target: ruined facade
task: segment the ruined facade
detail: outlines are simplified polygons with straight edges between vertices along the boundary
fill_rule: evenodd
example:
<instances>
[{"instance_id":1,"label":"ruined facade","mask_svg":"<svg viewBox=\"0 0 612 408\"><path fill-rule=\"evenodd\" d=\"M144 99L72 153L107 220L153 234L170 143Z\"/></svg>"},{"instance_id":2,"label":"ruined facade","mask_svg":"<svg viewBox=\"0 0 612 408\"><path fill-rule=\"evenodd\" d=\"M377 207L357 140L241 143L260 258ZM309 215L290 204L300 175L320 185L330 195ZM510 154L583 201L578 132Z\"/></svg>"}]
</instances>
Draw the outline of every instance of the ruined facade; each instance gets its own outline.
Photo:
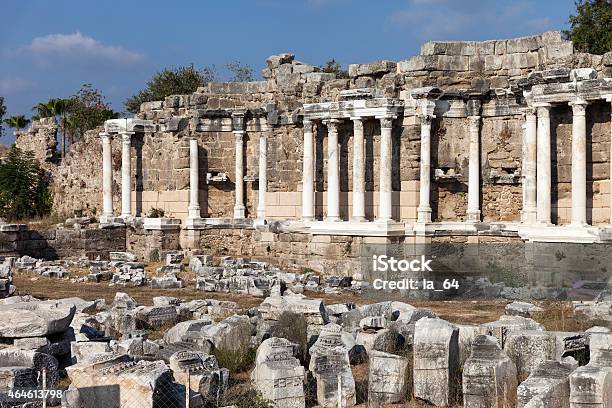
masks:
<instances>
[{"instance_id":1,"label":"ruined facade","mask_svg":"<svg viewBox=\"0 0 612 408\"><path fill-rule=\"evenodd\" d=\"M349 78L341 78L296 60L292 54L272 55L262 73L264 80L245 83L211 83L192 94L171 96L162 101L144 103L135 118L108 121L103 131L90 132L73 146L63 162L49 166L54 177L55 207L58 212L92 214L109 223L146 216L151 208L163 208L166 216L180 220L180 227L192 238L191 245L200 246L203 232L221 224L247 229L276 220L292 221L283 227L300 234L369 237L420 237L447 232L477 235L492 229L524 240L602 242L609 238L605 226L610 224L610 157L612 85L612 54L601 56L576 53L557 31L530 37L480 42L429 42L422 46L420 55L404 60L349 65ZM17 138L21 146L47 134L36 124ZM144 220L146 228L176 228L177 222Z\"/></svg>"}]
</instances>

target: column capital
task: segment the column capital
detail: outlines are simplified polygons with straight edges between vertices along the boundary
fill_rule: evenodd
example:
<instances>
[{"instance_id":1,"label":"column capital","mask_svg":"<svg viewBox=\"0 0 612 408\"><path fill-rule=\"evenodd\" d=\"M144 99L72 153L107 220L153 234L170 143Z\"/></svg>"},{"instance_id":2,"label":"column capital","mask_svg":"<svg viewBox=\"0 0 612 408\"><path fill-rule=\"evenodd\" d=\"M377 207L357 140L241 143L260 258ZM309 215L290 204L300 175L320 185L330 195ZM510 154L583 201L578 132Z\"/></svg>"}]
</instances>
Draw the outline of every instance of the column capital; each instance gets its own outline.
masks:
<instances>
[{"instance_id":1,"label":"column capital","mask_svg":"<svg viewBox=\"0 0 612 408\"><path fill-rule=\"evenodd\" d=\"M351 117L351 122L352 120L354 129L363 130L364 125L363 122L363 118L361 117Z\"/></svg>"},{"instance_id":2,"label":"column capital","mask_svg":"<svg viewBox=\"0 0 612 408\"><path fill-rule=\"evenodd\" d=\"M604 99L608 102L612 102L612 94L607 94L609 95L603 95L603 99Z\"/></svg>"},{"instance_id":3,"label":"column capital","mask_svg":"<svg viewBox=\"0 0 612 408\"><path fill-rule=\"evenodd\" d=\"M535 120L536 118L537 109L536 108L532 106L528 106L528 107L522 109L522 112L521 112L525 119L526 120Z\"/></svg>"},{"instance_id":4,"label":"column capital","mask_svg":"<svg viewBox=\"0 0 612 408\"><path fill-rule=\"evenodd\" d=\"M302 121L304 127L311 126L313 125L314 120L313 120L310 118L308 118L304 117Z\"/></svg>"},{"instance_id":5,"label":"column capital","mask_svg":"<svg viewBox=\"0 0 612 408\"><path fill-rule=\"evenodd\" d=\"M99 135L102 139L109 139L109 141L112 137L112 135L110 133L106 132L100 132Z\"/></svg>"},{"instance_id":6,"label":"column capital","mask_svg":"<svg viewBox=\"0 0 612 408\"><path fill-rule=\"evenodd\" d=\"M576 100L572 101L571 101L567 104L572 107L573 115L576 116L584 116L586 113L586 108L588 104L589 103L585 100L581 98L577 98Z\"/></svg>"},{"instance_id":7,"label":"column capital","mask_svg":"<svg viewBox=\"0 0 612 408\"><path fill-rule=\"evenodd\" d=\"M432 114L431 115L427 114L423 115L422 113L419 117L422 126L423 125L431 125L431 124L435 118L436 116Z\"/></svg>"},{"instance_id":8,"label":"column capital","mask_svg":"<svg viewBox=\"0 0 612 408\"><path fill-rule=\"evenodd\" d=\"M377 118L380 120L381 128L392 128L393 117L380 117L382 118Z\"/></svg>"},{"instance_id":9,"label":"column capital","mask_svg":"<svg viewBox=\"0 0 612 408\"><path fill-rule=\"evenodd\" d=\"M331 119L327 119L323 121L323 123L328 129L328 133L329 131L333 132L337 132L338 130L338 126L341 121L340 119L332 118Z\"/></svg>"},{"instance_id":10,"label":"column capital","mask_svg":"<svg viewBox=\"0 0 612 408\"><path fill-rule=\"evenodd\" d=\"M120 135L121 135L121 139L123 144L131 144L131 138L134 133L135 132L121 132Z\"/></svg>"}]
</instances>

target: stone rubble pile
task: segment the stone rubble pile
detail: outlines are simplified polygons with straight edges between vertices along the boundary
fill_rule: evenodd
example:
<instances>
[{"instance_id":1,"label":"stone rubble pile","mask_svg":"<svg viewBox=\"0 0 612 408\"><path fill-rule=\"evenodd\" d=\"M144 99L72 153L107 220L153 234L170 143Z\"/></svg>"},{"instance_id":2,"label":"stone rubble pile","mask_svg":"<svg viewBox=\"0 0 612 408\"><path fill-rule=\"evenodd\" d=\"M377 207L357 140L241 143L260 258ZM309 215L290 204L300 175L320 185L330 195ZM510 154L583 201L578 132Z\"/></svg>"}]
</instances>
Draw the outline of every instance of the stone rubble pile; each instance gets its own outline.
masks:
<instances>
[{"instance_id":1,"label":"stone rubble pile","mask_svg":"<svg viewBox=\"0 0 612 408\"><path fill-rule=\"evenodd\" d=\"M14 293L16 289L13 284L13 271L12 265L14 261L14 258L7 258L0 266L0 299L6 298L10 296Z\"/></svg>"},{"instance_id":2,"label":"stone rubble pile","mask_svg":"<svg viewBox=\"0 0 612 408\"><path fill-rule=\"evenodd\" d=\"M126 293L117 292L112 302L74 298L41 301L25 295L0 300L0 387L36 383L39 369L46 368L54 385L65 368L71 384L62 401L65 407L94 406L110 401L122 407L139 400L142 406L153 407L169 401L184 406L187 397L192 407L219 406L231 386L229 369L216 356L239 355L256 350L250 383L262 398L278 407L306 407L310 397L321 407L348 407L367 402L371 407L403 403L413 396L434 406L451 406L462 399L465 408L486 407L612 407L608 390L612 389L612 334L607 327L594 327L585 332L548 331L533 318L544 312L532 303L510 302L498 320L481 324L451 323L436 316L432 311L394 300L357 306L351 303L328 304L297 292L296 285L354 290L351 279L327 277L316 282L311 274L288 274L266 264L225 257L217 267L209 256L192 256L188 266L197 274L199 285L212 285L221 291L256 295L264 298L256 308L244 309L235 302L206 299L184 300L168 296L154 297L151 305L142 305ZM80 266L115 275L139 269L139 264L130 253L113 253L111 262L79 260ZM176 279L185 267L182 253L169 253L159 273ZM23 257L15 261L15 268L37 270L40 261ZM353 367L367 363L367 378L357 378ZM359 383L367 381L367 398ZM11 272L10 260L0 270Z\"/></svg>"}]
</instances>

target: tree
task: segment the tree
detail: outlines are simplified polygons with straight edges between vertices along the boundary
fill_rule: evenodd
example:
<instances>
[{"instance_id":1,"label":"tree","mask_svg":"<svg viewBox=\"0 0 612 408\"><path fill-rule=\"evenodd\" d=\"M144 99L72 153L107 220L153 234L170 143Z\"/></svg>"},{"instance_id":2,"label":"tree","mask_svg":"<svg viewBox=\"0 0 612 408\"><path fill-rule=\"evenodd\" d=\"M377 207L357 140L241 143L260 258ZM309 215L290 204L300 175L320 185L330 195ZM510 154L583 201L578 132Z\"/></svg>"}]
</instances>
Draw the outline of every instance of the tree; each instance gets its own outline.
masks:
<instances>
[{"instance_id":1,"label":"tree","mask_svg":"<svg viewBox=\"0 0 612 408\"><path fill-rule=\"evenodd\" d=\"M238 61L234 61L225 65L226 68L232 73L232 77L229 82L246 82L253 81L253 69L247 64L243 64Z\"/></svg>"},{"instance_id":2,"label":"tree","mask_svg":"<svg viewBox=\"0 0 612 408\"><path fill-rule=\"evenodd\" d=\"M319 67L320 68L322 72L329 73L335 73L337 78L349 78L348 71L342 69L342 67L336 60L332 58L332 59L328 60L325 64Z\"/></svg>"},{"instance_id":3,"label":"tree","mask_svg":"<svg viewBox=\"0 0 612 408\"><path fill-rule=\"evenodd\" d=\"M146 102L162 100L171 95L188 94L195 92L197 88L205 85L209 82L214 81L217 77L216 68L212 66L199 70L192 65L171 69L165 69L155 74L147 83L146 87L133 96L127 99L125 103L125 109L129 112L134 113L138 112L142 103Z\"/></svg>"},{"instance_id":4,"label":"tree","mask_svg":"<svg viewBox=\"0 0 612 408\"><path fill-rule=\"evenodd\" d=\"M612 51L612 0L578 0L575 2L576 10L576 15L570 15L569 19L570 29L564 31L565 37L573 42L575 48L581 52L586 52L594 54L602 54Z\"/></svg>"},{"instance_id":5,"label":"tree","mask_svg":"<svg viewBox=\"0 0 612 408\"><path fill-rule=\"evenodd\" d=\"M105 102L104 97L100 90L93 88L91 84L84 84L79 91L68 99L67 115L65 121L65 126L67 132L70 145L87 131L103 125L106 120L118 118L120 114L112 110L111 106Z\"/></svg>"},{"instance_id":6,"label":"tree","mask_svg":"<svg viewBox=\"0 0 612 408\"><path fill-rule=\"evenodd\" d=\"M11 128L17 129L16 130L16 131L20 131L20 130L25 128L30 122L29 118L28 120L24 115L17 115L15 116L11 116L4 120L4 123Z\"/></svg>"},{"instance_id":7,"label":"tree","mask_svg":"<svg viewBox=\"0 0 612 408\"><path fill-rule=\"evenodd\" d=\"M6 107L4 103L4 97L1 97L0 95L0 124L2 123L2 119L4 115L6 112ZM0 138L2 135L2 126L0 126Z\"/></svg>"},{"instance_id":8,"label":"tree","mask_svg":"<svg viewBox=\"0 0 612 408\"><path fill-rule=\"evenodd\" d=\"M51 194L48 189L48 181L31 152L25 152L13 146L6 157L0 164L0 216L12 220L45 215L50 212L52 204Z\"/></svg>"}]
</instances>

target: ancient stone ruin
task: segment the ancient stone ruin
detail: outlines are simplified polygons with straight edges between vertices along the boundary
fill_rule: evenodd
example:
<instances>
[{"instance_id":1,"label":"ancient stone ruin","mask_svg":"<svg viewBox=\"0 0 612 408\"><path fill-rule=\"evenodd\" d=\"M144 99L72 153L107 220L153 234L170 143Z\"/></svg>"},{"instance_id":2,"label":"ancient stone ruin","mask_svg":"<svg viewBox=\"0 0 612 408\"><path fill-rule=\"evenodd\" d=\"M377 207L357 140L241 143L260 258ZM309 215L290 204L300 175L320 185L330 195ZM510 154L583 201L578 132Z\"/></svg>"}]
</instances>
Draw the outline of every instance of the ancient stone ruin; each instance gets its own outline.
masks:
<instances>
[{"instance_id":1,"label":"ancient stone ruin","mask_svg":"<svg viewBox=\"0 0 612 408\"><path fill-rule=\"evenodd\" d=\"M133 118L110 120L75 143L62 161L52 154L57 124L44 118L17 135L17 146L33 151L51 178L55 212L70 216L65 222L50 228L2 223L0 232L0 388L65 386L61 403L65 408L256 406L296 407L410 404L475 407L612 407L612 300L610 296L611 151L612 53L601 56L578 53L555 31L529 37L478 42L428 42L418 55L404 60L349 65L349 78L339 78L286 53L267 58L262 81L207 84L193 93L145 103ZM488 274L463 276L454 302L477 298L495 299L502 312L478 321L418 303L438 298L436 293L397 291L392 299L383 291L372 297L371 250L416 246L470 244L443 266L479 267ZM551 329L549 300L561 302L592 326ZM24 293L42 283L52 288L35 297ZM67 290L77 284L78 293L55 297L53 290ZM94 299L105 290L113 293L105 299Z\"/></svg>"}]
</instances>

